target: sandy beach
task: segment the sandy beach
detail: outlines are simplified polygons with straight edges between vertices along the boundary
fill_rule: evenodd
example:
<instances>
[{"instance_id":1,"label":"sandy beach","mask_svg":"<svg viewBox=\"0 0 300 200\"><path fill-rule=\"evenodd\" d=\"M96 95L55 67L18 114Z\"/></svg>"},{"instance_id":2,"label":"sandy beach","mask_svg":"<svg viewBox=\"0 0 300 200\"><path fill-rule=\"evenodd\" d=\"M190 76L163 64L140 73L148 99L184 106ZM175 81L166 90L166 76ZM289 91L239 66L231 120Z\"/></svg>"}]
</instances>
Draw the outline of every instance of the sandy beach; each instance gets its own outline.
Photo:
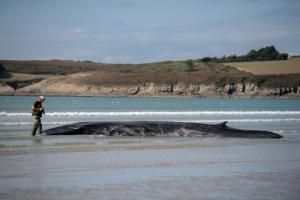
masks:
<instances>
[{"instance_id":1,"label":"sandy beach","mask_svg":"<svg viewBox=\"0 0 300 200\"><path fill-rule=\"evenodd\" d=\"M299 199L300 193L300 132L299 125L300 115L299 100L267 100L203 99L191 98L187 99L141 98L57 97L48 97L46 103L46 113L43 119L44 129L55 127L70 123L86 121L178 121L212 123L219 123L223 121L228 121L228 126L241 129L266 130L282 135L282 139L247 139L243 138L197 137L106 137L99 135L53 136L31 137L32 122L31 115L28 110L36 97L1 97L0 111L0 199L6 200L11 199L63 199L67 200L80 199L185 199L290 199Z\"/></svg>"},{"instance_id":2,"label":"sandy beach","mask_svg":"<svg viewBox=\"0 0 300 200\"><path fill-rule=\"evenodd\" d=\"M57 137L45 136L33 139L29 137L2 137L0 147L0 199L298 199L300 192L299 184L300 176L300 138L295 139L295 135L290 135L282 139L233 139L211 138L110 138L93 136Z\"/></svg>"}]
</instances>

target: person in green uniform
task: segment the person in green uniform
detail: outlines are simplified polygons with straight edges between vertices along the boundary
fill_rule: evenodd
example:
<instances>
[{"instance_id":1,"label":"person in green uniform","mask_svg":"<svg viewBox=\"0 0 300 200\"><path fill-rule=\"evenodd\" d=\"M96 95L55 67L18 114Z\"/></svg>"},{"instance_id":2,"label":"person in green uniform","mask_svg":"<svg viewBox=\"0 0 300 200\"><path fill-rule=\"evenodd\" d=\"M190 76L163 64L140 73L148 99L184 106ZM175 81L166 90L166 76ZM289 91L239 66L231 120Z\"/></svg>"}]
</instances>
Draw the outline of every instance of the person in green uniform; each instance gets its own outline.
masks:
<instances>
[{"instance_id":1,"label":"person in green uniform","mask_svg":"<svg viewBox=\"0 0 300 200\"><path fill-rule=\"evenodd\" d=\"M41 119L43 114L45 114L45 110L43 106L43 102L47 99L43 96L40 96L37 101L35 101L32 107L33 125L32 136L35 136L37 131L39 135L42 135L42 126Z\"/></svg>"}]
</instances>

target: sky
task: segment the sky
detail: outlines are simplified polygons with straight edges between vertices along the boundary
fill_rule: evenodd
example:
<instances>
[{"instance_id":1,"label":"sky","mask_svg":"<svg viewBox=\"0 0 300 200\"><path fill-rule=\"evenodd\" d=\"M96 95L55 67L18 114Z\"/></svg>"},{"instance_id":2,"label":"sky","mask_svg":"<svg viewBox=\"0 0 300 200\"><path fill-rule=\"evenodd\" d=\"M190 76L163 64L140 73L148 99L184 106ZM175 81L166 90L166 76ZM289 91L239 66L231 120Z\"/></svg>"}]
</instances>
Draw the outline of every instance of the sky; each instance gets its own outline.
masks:
<instances>
[{"instance_id":1,"label":"sky","mask_svg":"<svg viewBox=\"0 0 300 200\"><path fill-rule=\"evenodd\" d=\"M273 45L281 52L285 52L291 55L300 55L300 0L0 0L0 59L21 60L47 60L51 59L84 60L107 63L143 63L170 60L179 60L196 59L208 56L239 55L244 55L252 49L258 49L262 47Z\"/></svg>"}]
</instances>

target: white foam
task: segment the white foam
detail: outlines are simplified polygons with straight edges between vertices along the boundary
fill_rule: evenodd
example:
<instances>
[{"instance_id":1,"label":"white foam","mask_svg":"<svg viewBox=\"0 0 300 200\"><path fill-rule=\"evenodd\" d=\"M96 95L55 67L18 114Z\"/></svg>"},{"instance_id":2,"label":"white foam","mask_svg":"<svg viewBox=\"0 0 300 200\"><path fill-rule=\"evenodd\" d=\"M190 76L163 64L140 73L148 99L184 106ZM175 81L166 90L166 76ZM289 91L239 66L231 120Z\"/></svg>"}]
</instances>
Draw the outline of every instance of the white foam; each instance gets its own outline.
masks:
<instances>
[{"instance_id":1,"label":"white foam","mask_svg":"<svg viewBox=\"0 0 300 200\"><path fill-rule=\"evenodd\" d=\"M271 122L285 122L296 121L300 121L300 118L278 118L276 119L229 119L211 120L184 120L180 121L176 120L169 120L172 121L176 122L199 123L218 123L226 121L230 122L239 123L249 123L247 122L253 123L257 123L262 122L260 123ZM21 126L32 125L32 122L3 122L5 123L0 123L0 126ZM43 122L44 125L62 125L76 123L75 121L73 122Z\"/></svg>"},{"instance_id":2,"label":"white foam","mask_svg":"<svg viewBox=\"0 0 300 200\"><path fill-rule=\"evenodd\" d=\"M0 126L24 126L33 125L33 123L31 122L3 122L5 123L0 123ZM43 125L62 125L74 123L75 122L43 122Z\"/></svg>"},{"instance_id":3,"label":"white foam","mask_svg":"<svg viewBox=\"0 0 300 200\"><path fill-rule=\"evenodd\" d=\"M278 118L274 119L229 119L211 120L198 120L182 121L185 122L204 123L218 123L226 121L231 122L243 123L248 122L280 122L298 121L300 121L300 118Z\"/></svg>"}]
</instances>

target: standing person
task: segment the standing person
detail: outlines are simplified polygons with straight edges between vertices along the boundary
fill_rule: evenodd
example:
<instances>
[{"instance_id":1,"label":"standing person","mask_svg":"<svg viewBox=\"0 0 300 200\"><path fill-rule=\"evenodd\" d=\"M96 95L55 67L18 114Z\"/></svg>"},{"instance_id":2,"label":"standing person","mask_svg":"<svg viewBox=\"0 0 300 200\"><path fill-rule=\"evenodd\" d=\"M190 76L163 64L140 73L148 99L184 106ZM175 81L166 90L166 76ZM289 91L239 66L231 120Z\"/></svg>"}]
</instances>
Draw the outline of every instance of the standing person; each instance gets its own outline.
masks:
<instances>
[{"instance_id":1,"label":"standing person","mask_svg":"<svg viewBox=\"0 0 300 200\"><path fill-rule=\"evenodd\" d=\"M43 96L40 96L37 101L35 101L32 107L33 125L32 136L34 136L36 135L36 131L38 130L38 134L41 135L42 135L42 126L41 119L43 114L45 114L45 109L43 107L43 102L47 99Z\"/></svg>"}]
</instances>

